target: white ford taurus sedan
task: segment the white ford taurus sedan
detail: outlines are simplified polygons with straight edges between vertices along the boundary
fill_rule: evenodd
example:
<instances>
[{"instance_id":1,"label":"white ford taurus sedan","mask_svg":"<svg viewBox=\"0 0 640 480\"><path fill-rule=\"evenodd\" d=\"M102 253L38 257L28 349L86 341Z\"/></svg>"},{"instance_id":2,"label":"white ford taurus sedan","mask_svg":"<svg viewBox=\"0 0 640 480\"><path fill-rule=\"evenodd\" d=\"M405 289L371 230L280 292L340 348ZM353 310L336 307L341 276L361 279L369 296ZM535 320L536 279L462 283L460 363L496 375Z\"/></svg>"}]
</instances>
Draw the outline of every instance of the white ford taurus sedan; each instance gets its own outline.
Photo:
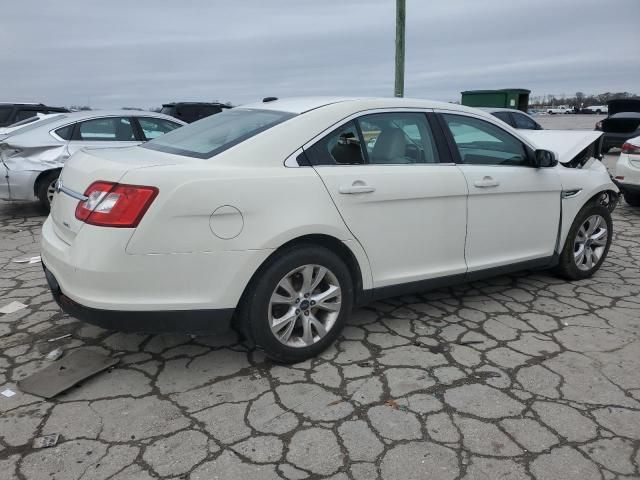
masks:
<instances>
[{"instance_id":1,"label":"white ford taurus sedan","mask_svg":"<svg viewBox=\"0 0 640 480\"><path fill-rule=\"evenodd\" d=\"M585 153L601 132L585 132L554 152L545 149L543 131L536 133L536 143L494 117L476 109L421 100L304 98L268 101L233 109L178 129L138 147L79 152L66 162L56 189L51 212L42 231L42 260L51 290L62 308L77 318L109 328L132 331L216 332L234 326L274 359L290 363L316 355L334 341L353 307L378 298L433 288L523 269L552 268L570 280L590 277L605 260L612 238L611 215L598 199L618 191L600 162Z\"/></svg>"}]
</instances>

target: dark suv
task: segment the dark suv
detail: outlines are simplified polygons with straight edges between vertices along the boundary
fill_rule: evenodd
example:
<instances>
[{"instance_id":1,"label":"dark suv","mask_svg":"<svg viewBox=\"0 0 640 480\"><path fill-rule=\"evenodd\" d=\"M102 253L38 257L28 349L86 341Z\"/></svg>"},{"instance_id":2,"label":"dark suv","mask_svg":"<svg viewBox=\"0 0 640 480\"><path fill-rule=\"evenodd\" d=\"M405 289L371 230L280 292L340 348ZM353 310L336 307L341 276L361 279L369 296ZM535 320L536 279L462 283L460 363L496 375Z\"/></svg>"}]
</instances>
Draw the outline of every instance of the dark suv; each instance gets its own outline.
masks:
<instances>
[{"instance_id":1,"label":"dark suv","mask_svg":"<svg viewBox=\"0 0 640 480\"><path fill-rule=\"evenodd\" d=\"M195 102L175 102L162 105L161 113L172 116L188 123L191 123L201 119L221 112L225 109L232 108L228 105L217 103Z\"/></svg>"},{"instance_id":2,"label":"dark suv","mask_svg":"<svg viewBox=\"0 0 640 480\"><path fill-rule=\"evenodd\" d=\"M0 127L8 126L26 119L37 116L38 113L46 114L59 113L65 113L70 111L68 109L59 107L50 107L42 104L16 103L0 103Z\"/></svg>"}]
</instances>

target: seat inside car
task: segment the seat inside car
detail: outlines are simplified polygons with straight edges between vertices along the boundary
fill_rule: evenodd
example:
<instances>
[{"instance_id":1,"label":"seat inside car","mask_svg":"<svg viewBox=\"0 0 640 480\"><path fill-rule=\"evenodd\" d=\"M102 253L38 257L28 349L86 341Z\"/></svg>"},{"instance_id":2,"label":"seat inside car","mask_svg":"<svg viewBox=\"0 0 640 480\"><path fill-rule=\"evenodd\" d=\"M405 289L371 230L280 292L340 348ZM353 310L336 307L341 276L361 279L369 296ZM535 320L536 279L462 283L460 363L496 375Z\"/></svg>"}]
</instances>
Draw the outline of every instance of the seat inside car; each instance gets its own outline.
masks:
<instances>
[{"instance_id":1,"label":"seat inside car","mask_svg":"<svg viewBox=\"0 0 640 480\"><path fill-rule=\"evenodd\" d=\"M394 127L389 127L382 130L376 140L371 155L370 162L379 164L400 163L413 163L406 156L406 148L407 146L404 133L400 128Z\"/></svg>"},{"instance_id":2,"label":"seat inside car","mask_svg":"<svg viewBox=\"0 0 640 480\"><path fill-rule=\"evenodd\" d=\"M336 144L331 150L331 155L337 164L363 164L364 160L359 142L352 132L348 132L340 135Z\"/></svg>"}]
</instances>

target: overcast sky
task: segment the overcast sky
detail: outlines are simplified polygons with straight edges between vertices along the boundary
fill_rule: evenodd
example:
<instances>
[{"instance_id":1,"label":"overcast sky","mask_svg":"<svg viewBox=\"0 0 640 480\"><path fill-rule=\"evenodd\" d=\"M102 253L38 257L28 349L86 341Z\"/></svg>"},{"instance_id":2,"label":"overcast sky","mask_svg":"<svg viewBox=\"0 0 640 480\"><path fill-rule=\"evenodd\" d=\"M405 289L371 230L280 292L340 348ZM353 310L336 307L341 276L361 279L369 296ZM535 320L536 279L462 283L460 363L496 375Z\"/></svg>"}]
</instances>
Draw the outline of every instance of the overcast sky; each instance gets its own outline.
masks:
<instances>
[{"instance_id":1,"label":"overcast sky","mask_svg":"<svg viewBox=\"0 0 640 480\"><path fill-rule=\"evenodd\" d=\"M268 96L333 95L393 96L394 80L395 0L183 0L77 0L51 1L21 0L3 2L0 18L0 101L40 101L54 105L90 105L94 107L157 106L170 100L218 100L241 104ZM460 99L459 91L469 89L519 87L532 89L532 95L630 91L640 94L640 0L407 0L407 20L405 96L451 101Z\"/></svg>"}]
</instances>

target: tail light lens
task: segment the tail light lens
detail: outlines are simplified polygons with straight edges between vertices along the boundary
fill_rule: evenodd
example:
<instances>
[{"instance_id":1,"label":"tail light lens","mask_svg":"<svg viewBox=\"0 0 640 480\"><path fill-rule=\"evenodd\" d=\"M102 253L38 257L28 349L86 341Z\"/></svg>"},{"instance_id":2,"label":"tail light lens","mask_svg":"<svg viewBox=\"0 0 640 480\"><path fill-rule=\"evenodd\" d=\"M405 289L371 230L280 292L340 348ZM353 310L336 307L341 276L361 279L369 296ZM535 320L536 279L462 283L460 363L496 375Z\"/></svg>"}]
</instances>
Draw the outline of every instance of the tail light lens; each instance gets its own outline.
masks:
<instances>
[{"instance_id":1,"label":"tail light lens","mask_svg":"<svg viewBox=\"0 0 640 480\"><path fill-rule=\"evenodd\" d=\"M622 145L621 149L621 153L630 154L634 154L639 155L640 153L640 146L634 145L628 142L626 142Z\"/></svg>"},{"instance_id":2,"label":"tail light lens","mask_svg":"<svg viewBox=\"0 0 640 480\"><path fill-rule=\"evenodd\" d=\"M110 182L98 181L90 185L84 193L88 200L78 202L75 213L77 219L91 225L112 227L129 228L136 227L159 192L157 187L119 184Z\"/></svg>"}]
</instances>

